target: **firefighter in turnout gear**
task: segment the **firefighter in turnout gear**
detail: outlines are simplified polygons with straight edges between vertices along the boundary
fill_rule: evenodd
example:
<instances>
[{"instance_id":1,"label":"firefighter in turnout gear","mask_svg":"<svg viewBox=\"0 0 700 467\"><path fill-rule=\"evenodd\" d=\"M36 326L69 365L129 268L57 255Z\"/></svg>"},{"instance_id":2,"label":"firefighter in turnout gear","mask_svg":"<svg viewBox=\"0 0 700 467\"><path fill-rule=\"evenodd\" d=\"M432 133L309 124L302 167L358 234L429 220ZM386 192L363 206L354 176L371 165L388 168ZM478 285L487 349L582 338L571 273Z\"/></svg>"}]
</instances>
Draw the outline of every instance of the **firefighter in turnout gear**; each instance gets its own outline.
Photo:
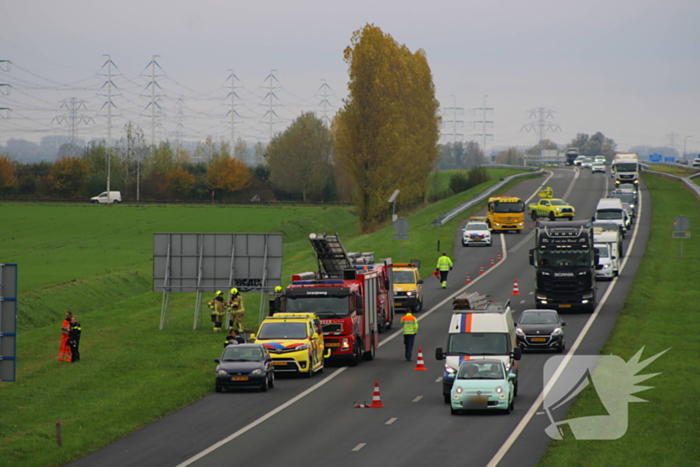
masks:
<instances>
[{"instance_id":1,"label":"firefighter in turnout gear","mask_svg":"<svg viewBox=\"0 0 700 467\"><path fill-rule=\"evenodd\" d=\"M450 270L451 272L453 265L452 261L444 251L437 261L436 271L439 272L441 285L443 289L447 287L447 277Z\"/></svg>"},{"instance_id":2,"label":"firefighter in turnout gear","mask_svg":"<svg viewBox=\"0 0 700 467\"><path fill-rule=\"evenodd\" d=\"M403 333L405 349L405 357L407 361L411 361L412 357L412 353L415 341L415 338L418 331L419 324L417 320L410 311L407 311L401 320L403 328Z\"/></svg>"},{"instance_id":3,"label":"firefighter in turnout gear","mask_svg":"<svg viewBox=\"0 0 700 467\"><path fill-rule=\"evenodd\" d=\"M243 299L237 288L232 288L230 291L231 295L231 299L227 306L229 314L229 327L234 328L240 332L244 331L244 318L245 308Z\"/></svg>"},{"instance_id":4,"label":"firefighter in turnout gear","mask_svg":"<svg viewBox=\"0 0 700 467\"><path fill-rule=\"evenodd\" d=\"M222 323L225 312L225 303L224 296L222 291L217 291L215 298L208 302L208 306L212 312L211 317L214 324L213 331L216 333L221 331Z\"/></svg>"},{"instance_id":5,"label":"firefighter in turnout gear","mask_svg":"<svg viewBox=\"0 0 700 467\"><path fill-rule=\"evenodd\" d=\"M271 316L275 313L281 311L281 298L283 294L283 289L281 286L277 286L274 288L274 292L271 296L269 300L269 311L268 315Z\"/></svg>"}]
</instances>

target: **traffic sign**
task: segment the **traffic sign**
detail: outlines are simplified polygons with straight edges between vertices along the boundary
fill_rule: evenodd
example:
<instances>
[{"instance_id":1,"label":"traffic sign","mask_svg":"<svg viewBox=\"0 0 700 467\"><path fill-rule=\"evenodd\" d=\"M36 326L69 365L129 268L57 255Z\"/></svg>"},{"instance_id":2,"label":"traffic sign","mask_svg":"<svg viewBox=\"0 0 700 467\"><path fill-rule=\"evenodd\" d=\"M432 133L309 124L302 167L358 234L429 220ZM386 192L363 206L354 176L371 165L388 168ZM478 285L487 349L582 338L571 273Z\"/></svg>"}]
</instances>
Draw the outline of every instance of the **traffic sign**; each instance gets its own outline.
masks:
<instances>
[{"instance_id":1,"label":"traffic sign","mask_svg":"<svg viewBox=\"0 0 700 467\"><path fill-rule=\"evenodd\" d=\"M393 223L393 225L394 229L397 234L404 234L408 232L409 228L409 223L407 219L403 218L397 218Z\"/></svg>"},{"instance_id":2,"label":"traffic sign","mask_svg":"<svg viewBox=\"0 0 700 467\"><path fill-rule=\"evenodd\" d=\"M393 237L394 240L409 240L410 238L411 237L407 234L397 234L393 235Z\"/></svg>"},{"instance_id":3,"label":"traffic sign","mask_svg":"<svg viewBox=\"0 0 700 467\"><path fill-rule=\"evenodd\" d=\"M673 225L674 223L674 229L677 231L687 231L689 228L689 222L688 217L680 215L682 216L677 216L674 220Z\"/></svg>"},{"instance_id":4,"label":"traffic sign","mask_svg":"<svg viewBox=\"0 0 700 467\"><path fill-rule=\"evenodd\" d=\"M672 238L682 238L680 239L686 238L690 238L690 232L686 231L675 231L677 232L672 232Z\"/></svg>"}]
</instances>

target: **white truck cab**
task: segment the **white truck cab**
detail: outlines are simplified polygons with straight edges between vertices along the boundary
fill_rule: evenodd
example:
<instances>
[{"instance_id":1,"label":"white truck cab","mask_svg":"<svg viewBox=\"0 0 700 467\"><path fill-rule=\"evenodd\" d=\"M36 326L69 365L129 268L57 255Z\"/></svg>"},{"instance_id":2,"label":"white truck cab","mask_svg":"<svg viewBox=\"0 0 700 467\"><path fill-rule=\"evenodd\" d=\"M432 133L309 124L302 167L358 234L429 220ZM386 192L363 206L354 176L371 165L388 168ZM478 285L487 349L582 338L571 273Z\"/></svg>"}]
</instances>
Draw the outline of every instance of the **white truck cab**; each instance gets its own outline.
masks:
<instances>
[{"instance_id":1,"label":"white truck cab","mask_svg":"<svg viewBox=\"0 0 700 467\"><path fill-rule=\"evenodd\" d=\"M121 193L118 191L106 191L90 199L90 202L94 204L100 203L101 204L112 204L121 203L122 201Z\"/></svg>"},{"instance_id":2,"label":"white truck cab","mask_svg":"<svg viewBox=\"0 0 700 467\"><path fill-rule=\"evenodd\" d=\"M622 205L622 201L618 198L603 198L599 200L596 209L595 216L595 220L613 223L617 224L620 230L623 239L627 230L628 220L628 214Z\"/></svg>"}]
</instances>

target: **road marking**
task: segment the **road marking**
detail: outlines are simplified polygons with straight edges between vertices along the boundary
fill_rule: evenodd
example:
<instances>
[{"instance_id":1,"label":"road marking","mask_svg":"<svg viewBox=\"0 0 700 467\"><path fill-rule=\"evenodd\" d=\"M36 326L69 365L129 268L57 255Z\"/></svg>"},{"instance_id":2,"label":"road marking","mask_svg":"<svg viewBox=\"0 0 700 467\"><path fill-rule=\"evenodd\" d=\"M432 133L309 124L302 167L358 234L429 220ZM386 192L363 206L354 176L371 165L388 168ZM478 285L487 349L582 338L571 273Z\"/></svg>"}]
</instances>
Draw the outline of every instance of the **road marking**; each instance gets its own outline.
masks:
<instances>
[{"instance_id":1,"label":"road marking","mask_svg":"<svg viewBox=\"0 0 700 467\"><path fill-rule=\"evenodd\" d=\"M411 401L415 403L416 402L420 401L423 397L424 396L418 396L416 397Z\"/></svg>"},{"instance_id":2,"label":"road marking","mask_svg":"<svg viewBox=\"0 0 700 467\"><path fill-rule=\"evenodd\" d=\"M526 302L525 300L521 300L520 303L522 304Z\"/></svg>"},{"instance_id":3,"label":"road marking","mask_svg":"<svg viewBox=\"0 0 700 467\"><path fill-rule=\"evenodd\" d=\"M355 452L356 452L362 449L366 444L367 443L361 443L356 446L356 447L351 450Z\"/></svg>"},{"instance_id":4,"label":"road marking","mask_svg":"<svg viewBox=\"0 0 700 467\"><path fill-rule=\"evenodd\" d=\"M489 462L486 467L496 467L524 430L560 376L563 372L571 357L576 351L587 334L615 286L620 276L613 278L606 292L574 343L572 347L569 349L561 363L548 382L511 434ZM639 224L636 224L632 238L627 251L632 251L639 231ZM620 268L620 275L625 267L629 258L627 254ZM639 198L639 216L641 219L642 211L642 195Z\"/></svg>"},{"instance_id":5,"label":"road marking","mask_svg":"<svg viewBox=\"0 0 700 467\"><path fill-rule=\"evenodd\" d=\"M390 425L394 423L397 419L397 417L393 417L391 418L384 424L389 425Z\"/></svg>"},{"instance_id":6,"label":"road marking","mask_svg":"<svg viewBox=\"0 0 700 467\"><path fill-rule=\"evenodd\" d=\"M531 291L527 294L532 295L534 294L534 291Z\"/></svg>"},{"instance_id":7,"label":"road marking","mask_svg":"<svg viewBox=\"0 0 700 467\"><path fill-rule=\"evenodd\" d=\"M436 382L434 383L437 383L442 382L443 378L441 377L440 377L434 381Z\"/></svg>"}]
</instances>

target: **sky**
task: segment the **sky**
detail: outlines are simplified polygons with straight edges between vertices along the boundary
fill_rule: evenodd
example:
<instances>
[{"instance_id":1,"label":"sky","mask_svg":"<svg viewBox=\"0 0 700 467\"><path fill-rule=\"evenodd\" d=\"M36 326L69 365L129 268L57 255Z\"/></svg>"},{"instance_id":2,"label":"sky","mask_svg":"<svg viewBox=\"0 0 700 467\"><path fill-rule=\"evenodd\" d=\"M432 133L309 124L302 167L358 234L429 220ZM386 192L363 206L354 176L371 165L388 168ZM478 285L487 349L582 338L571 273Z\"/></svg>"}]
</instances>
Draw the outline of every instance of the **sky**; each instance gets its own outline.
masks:
<instances>
[{"instance_id":1,"label":"sky","mask_svg":"<svg viewBox=\"0 0 700 467\"><path fill-rule=\"evenodd\" d=\"M358 0L351 2L308 0L270 0L258 2L231 0L62 0L0 0L0 144L13 137L37 141L46 135L75 135L81 139L105 138L110 127L112 140L123 136L125 123L131 121L143 128L146 139L200 141L210 134L215 139L243 138L250 146L287 127L301 112L315 111L320 118L332 118L347 94L348 68L342 56L354 32L370 22L413 51L423 48L430 64L443 119L442 142L477 140L482 145L483 125L475 122L488 120L486 149L534 145L538 139L535 109L545 109L546 137L565 147L577 133L593 134L600 131L617 142L620 152L637 145L687 147L687 154L700 152L700 29L700 3L696 0L487 0ZM107 118L107 54L113 62L111 126ZM235 112L231 131L231 70L235 73L233 101ZM150 104L155 93L158 106ZM151 75L155 56L155 80Z\"/></svg>"}]
</instances>

